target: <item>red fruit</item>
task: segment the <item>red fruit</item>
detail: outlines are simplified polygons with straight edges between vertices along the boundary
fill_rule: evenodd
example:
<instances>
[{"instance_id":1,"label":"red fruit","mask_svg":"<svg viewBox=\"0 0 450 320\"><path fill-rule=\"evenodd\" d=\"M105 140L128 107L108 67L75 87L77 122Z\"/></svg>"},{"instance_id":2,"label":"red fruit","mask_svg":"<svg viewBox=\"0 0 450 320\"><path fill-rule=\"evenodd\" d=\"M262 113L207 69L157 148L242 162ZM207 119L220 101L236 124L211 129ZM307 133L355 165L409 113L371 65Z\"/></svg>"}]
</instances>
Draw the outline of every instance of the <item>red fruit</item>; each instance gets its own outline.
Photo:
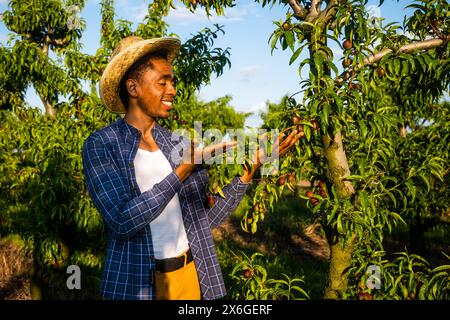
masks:
<instances>
[{"instance_id":1,"label":"red fruit","mask_svg":"<svg viewBox=\"0 0 450 320\"><path fill-rule=\"evenodd\" d=\"M343 67L346 68L350 66L353 62L354 61L350 58L346 58L348 59L344 59L342 63Z\"/></svg>"},{"instance_id":2,"label":"red fruit","mask_svg":"<svg viewBox=\"0 0 450 320\"><path fill-rule=\"evenodd\" d=\"M207 200L207 204L209 208L212 208L214 206L215 202L214 196L212 195L208 195Z\"/></svg>"},{"instance_id":3,"label":"red fruit","mask_svg":"<svg viewBox=\"0 0 450 320\"><path fill-rule=\"evenodd\" d=\"M327 194L324 189L320 189L319 192L320 196L323 198L327 198Z\"/></svg>"},{"instance_id":4,"label":"red fruit","mask_svg":"<svg viewBox=\"0 0 450 320\"><path fill-rule=\"evenodd\" d=\"M284 176L280 176L278 180L278 185L281 186L285 184L285 178Z\"/></svg>"},{"instance_id":5,"label":"red fruit","mask_svg":"<svg viewBox=\"0 0 450 320\"><path fill-rule=\"evenodd\" d=\"M299 122L303 119L302 118L296 115L294 116L293 116L291 120L293 125L295 125L299 123L301 123Z\"/></svg>"},{"instance_id":6,"label":"red fruit","mask_svg":"<svg viewBox=\"0 0 450 320\"><path fill-rule=\"evenodd\" d=\"M440 27L440 21L437 19L436 19L431 22L431 23L434 28L437 29Z\"/></svg>"},{"instance_id":7,"label":"red fruit","mask_svg":"<svg viewBox=\"0 0 450 320\"><path fill-rule=\"evenodd\" d=\"M313 194L315 193L311 191L307 191L306 194L307 197L309 198L313 198L315 194Z\"/></svg>"},{"instance_id":8,"label":"red fruit","mask_svg":"<svg viewBox=\"0 0 450 320\"><path fill-rule=\"evenodd\" d=\"M360 292L358 295L359 300L373 300L373 296L370 293Z\"/></svg>"},{"instance_id":9,"label":"red fruit","mask_svg":"<svg viewBox=\"0 0 450 320\"><path fill-rule=\"evenodd\" d=\"M295 180L295 175L296 174L292 173L288 175L288 181L291 183L295 182L296 178Z\"/></svg>"},{"instance_id":10,"label":"red fruit","mask_svg":"<svg viewBox=\"0 0 450 320\"><path fill-rule=\"evenodd\" d=\"M319 200L318 200L315 198L310 198L310 203L312 207L313 207L319 204Z\"/></svg>"},{"instance_id":11,"label":"red fruit","mask_svg":"<svg viewBox=\"0 0 450 320\"><path fill-rule=\"evenodd\" d=\"M350 39L346 39L343 43L343 47L345 50L349 50L352 46L352 43Z\"/></svg>"},{"instance_id":12,"label":"red fruit","mask_svg":"<svg viewBox=\"0 0 450 320\"><path fill-rule=\"evenodd\" d=\"M247 279L252 277L253 275L253 273L251 269L246 269L243 273L244 278L246 278Z\"/></svg>"},{"instance_id":13,"label":"red fruit","mask_svg":"<svg viewBox=\"0 0 450 320\"><path fill-rule=\"evenodd\" d=\"M317 130L319 128L319 124L318 124L317 120L313 119L311 119L311 123L313 127L314 130Z\"/></svg>"},{"instance_id":14,"label":"red fruit","mask_svg":"<svg viewBox=\"0 0 450 320\"><path fill-rule=\"evenodd\" d=\"M303 129L303 125L302 124L298 124L297 127L297 133L300 133L304 131Z\"/></svg>"}]
</instances>

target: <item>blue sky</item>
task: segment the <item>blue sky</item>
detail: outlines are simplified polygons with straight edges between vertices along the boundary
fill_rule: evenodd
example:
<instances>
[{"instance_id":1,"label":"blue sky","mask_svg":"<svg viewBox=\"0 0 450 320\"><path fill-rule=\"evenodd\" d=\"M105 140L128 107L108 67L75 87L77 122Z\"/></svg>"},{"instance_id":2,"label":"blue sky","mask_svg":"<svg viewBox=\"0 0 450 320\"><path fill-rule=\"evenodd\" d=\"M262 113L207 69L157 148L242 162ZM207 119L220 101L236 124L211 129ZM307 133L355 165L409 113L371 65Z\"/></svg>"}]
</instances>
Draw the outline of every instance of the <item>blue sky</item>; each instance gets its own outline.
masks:
<instances>
[{"instance_id":1,"label":"blue sky","mask_svg":"<svg viewBox=\"0 0 450 320\"><path fill-rule=\"evenodd\" d=\"M238 0L236 6L226 10L226 15L218 17L214 15L209 19L203 11L197 11L194 15L181 5L171 12L166 20L170 24L169 31L178 34L182 41L186 40L193 34L205 27L212 27L215 22L224 26L225 34L217 39L216 46L224 48L231 47L231 68L226 70L221 77L212 79L211 84L201 89L199 93L201 99L206 101L226 95L232 95L231 104L239 111L252 111L256 114L249 118L246 125L251 126L256 126L260 124L260 119L257 113L264 109L267 101L278 102L284 94L292 94L298 91L300 79L298 75L297 64L289 65L290 51L275 50L272 55L268 44L268 40L274 28L273 21L284 19L287 8L280 5L262 8L261 5L251 0ZM83 52L94 53L99 45L100 15L100 8L99 1L87 0L81 15L86 21L87 25L83 35ZM403 8L414 1L406 1L386 0L384 5L377 9L373 6L378 4L378 0L372 0L367 3L372 9L375 15L385 18L385 23L395 21L401 23L406 12ZM137 23L142 20L147 10L148 0L116 0L116 10L117 18L126 19ZM27 100L31 105L42 106L33 89L27 91ZM0 43L5 44L8 38L8 31L0 21ZM0 0L0 13L7 9L7 0ZM340 50L337 45L333 43L332 48L337 58L341 56ZM301 56L296 62L301 61Z\"/></svg>"}]
</instances>

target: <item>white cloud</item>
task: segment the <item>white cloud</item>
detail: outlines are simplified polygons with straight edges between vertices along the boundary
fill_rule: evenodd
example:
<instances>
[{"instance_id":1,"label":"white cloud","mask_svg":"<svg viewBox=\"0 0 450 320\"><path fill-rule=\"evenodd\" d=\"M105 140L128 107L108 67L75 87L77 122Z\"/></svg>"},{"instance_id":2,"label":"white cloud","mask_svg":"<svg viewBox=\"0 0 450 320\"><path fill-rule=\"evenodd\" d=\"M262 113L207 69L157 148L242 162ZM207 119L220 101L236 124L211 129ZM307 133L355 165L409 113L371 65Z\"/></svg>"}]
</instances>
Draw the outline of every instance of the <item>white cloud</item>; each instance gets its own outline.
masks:
<instances>
[{"instance_id":1,"label":"white cloud","mask_svg":"<svg viewBox=\"0 0 450 320\"><path fill-rule=\"evenodd\" d=\"M264 67L261 65L250 65L239 69L238 74L239 72L239 80L244 81L249 81L254 79L255 75L262 71Z\"/></svg>"},{"instance_id":2,"label":"white cloud","mask_svg":"<svg viewBox=\"0 0 450 320\"><path fill-rule=\"evenodd\" d=\"M252 112L256 114L262 111L265 111L266 109L266 100L264 100L251 105L243 109L245 110L242 111L248 112Z\"/></svg>"},{"instance_id":3,"label":"white cloud","mask_svg":"<svg viewBox=\"0 0 450 320\"><path fill-rule=\"evenodd\" d=\"M133 22L141 22L144 18L148 11L148 4L145 0L141 0L136 3L136 1L122 0L118 2L116 6L115 11L118 17L124 19L129 20Z\"/></svg>"}]
</instances>

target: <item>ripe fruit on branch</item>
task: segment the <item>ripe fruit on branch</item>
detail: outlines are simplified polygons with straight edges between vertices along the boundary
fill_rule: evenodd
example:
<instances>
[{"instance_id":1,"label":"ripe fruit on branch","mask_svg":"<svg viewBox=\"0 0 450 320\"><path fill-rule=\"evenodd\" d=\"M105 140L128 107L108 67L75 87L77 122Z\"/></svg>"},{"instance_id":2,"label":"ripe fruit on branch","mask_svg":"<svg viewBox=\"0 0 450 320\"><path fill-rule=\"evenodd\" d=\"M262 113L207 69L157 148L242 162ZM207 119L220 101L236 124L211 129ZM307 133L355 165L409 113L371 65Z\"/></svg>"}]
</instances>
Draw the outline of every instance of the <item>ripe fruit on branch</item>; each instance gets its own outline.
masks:
<instances>
[{"instance_id":1,"label":"ripe fruit on branch","mask_svg":"<svg viewBox=\"0 0 450 320\"><path fill-rule=\"evenodd\" d=\"M362 88L361 84L357 83L353 83L353 82L349 84L349 89L356 90L361 90Z\"/></svg>"},{"instance_id":2,"label":"ripe fruit on branch","mask_svg":"<svg viewBox=\"0 0 450 320\"><path fill-rule=\"evenodd\" d=\"M321 181L320 180L318 185L319 187L319 193L322 198L327 198L327 194L325 190L325 183Z\"/></svg>"},{"instance_id":3,"label":"ripe fruit on branch","mask_svg":"<svg viewBox=\"0 0 450 320\"><path fill-rule=\"evenodd\" d=\"M344 59L342 63L343 67L346 68L350 66L353 62L354 61L350 58L346 58L348 59Z\"/></svg>"},{"instance_id":4,"label":"ripe fruit on branch","mask_svg":"<svg viewBox=\"0 0 450 320\"><path fill-rule=\"evenodd\" d=\"M359 300L373 300L373 296L370 293L360 292L358 295Z\"/></svg>"},{"instance_id":5,"label":"ripe fruit on branch","mask_svg":"<svg viewBox=\"0 0 450 320\"><path fill-rule=\"evenodd\" d=\"M302 120L302 118L296 115L294 115L291 120L292 124L295 125L301 122Z\"/></svg>"},{"instance_id":6,"label":"ripe fruit on branch","mask_svg":"<svg viewBox=\"0 0 450 320\"><path fill-rule=\"evenodd\" d=\"M379 77L383 77L385 74L385 70L381 67L377 67L376 71Z\"/></svg>"},{"instance_id":7,"label":"ripe fruit on branch","mask_svg":"<svg viewBox=\"0 0 450 320\"><path fill-rule=\"evenodd\" d=\"M343 43L343 47L345 50L349 50L352 46L352 43L350 39L346 39Z\"/></svg>"},{"instance_id":8,"label":"ripe fruit on branch","mask_svg":"<svg viewBox=\"0 0 450 320\"><path fill-rule=\"evenodd\" d=\"M211 194L207 196L207 205L210 209L211 208L214 206L215 202L214 196Z\"/></svg>"},{"instance_id":9,"label":"ripe fruit on branch","mask_svg":"<svg viewBox=\"0 0 450 320\"><path fill-rule=\"evenodd\" d=\"M303 129L303 125L302 124L298 124L296 129L298 134L299 133L300 133L304 131Z\"/></svg>"},{"instance_id":10,"label":"ripe fruit on branch","mask_svg":"<svg viewBox=\"0 0 450 320\"><path fill-rule=\"evenodd\" d=\"M436 19L432 20L431 24L435 29L439 29L440 25L440 20Z\"/></svg>"},{"instance_id":11,"label":"ripe fruit on branch","mask_svg":"<svg viewBox=\"0 0 450 320\"><path fill-rule=\"evenodd\" d=\"M279 186L283 186L285 183L285 178L284 176L280 176L278 180L278 184Z\"/></svg>"},{"instance_id":12,"label":"ripe fruit on branch","mask_svg":"<svg viewBox=\"0 0 450 320\"><path fill-rule=\"evenodd\" d=\"M290 173L288 176L288 181L291 183L295 182L296 178L295 180L295 175L294 173Z\"/></svg>"},{"instance_id":13,"label":"ripe fruit on branch","mask_svg":"<svg viewBox=\"0 0 450 320\"><path fill-rule=\"evenodd\" d=\"M253 273L251 269L246 269L243 273L244 278L246 278L247 279L252 277L253 275Z\"/></svg>"},{"instance_id":14,"label":"ripe fruit on branch","mask_svg":"<svg viewBox=\"0 0 450 320\"><path fill-rule=\"evenodd\" d=\"M285 31L291 30L292 26L289 22L284 22L282 26Z\"/></svg>"},{"instance_id":15,"label":"ripe fruit on branch","mask_svg":"<svg viewBox=\"0 0 450 320\"><path fill-rule=\"evenodd\" d=\"M318 124L317 120L313 119L311 119L311 123L314 130L317 130L319 128L319 124Z\"/></svg>"},{"instance_id":16,"label":"ripe fruit on branch","mask_svg":"<svg viewBox=\"0 0 450 320\"><path fill-rule=\"evenodd\" d=\"M310 191L308 191L307 190L306 195L309 199L311 206L317 206L315 205L319 204L319 200L313 197L315 196L314 192Z\"/></svg>"},{"instance_id":17,"label":"ripe fruit on branch","mask_svg":"<svg viewBox=\"0 0 450 320\"><path fill-rule=\"evenodd\" d=\"M307 197L310 198L314 197L315 193L314 195L314 192L310 191L307 191L306 194Z\"/></svg>"}]
</instances>

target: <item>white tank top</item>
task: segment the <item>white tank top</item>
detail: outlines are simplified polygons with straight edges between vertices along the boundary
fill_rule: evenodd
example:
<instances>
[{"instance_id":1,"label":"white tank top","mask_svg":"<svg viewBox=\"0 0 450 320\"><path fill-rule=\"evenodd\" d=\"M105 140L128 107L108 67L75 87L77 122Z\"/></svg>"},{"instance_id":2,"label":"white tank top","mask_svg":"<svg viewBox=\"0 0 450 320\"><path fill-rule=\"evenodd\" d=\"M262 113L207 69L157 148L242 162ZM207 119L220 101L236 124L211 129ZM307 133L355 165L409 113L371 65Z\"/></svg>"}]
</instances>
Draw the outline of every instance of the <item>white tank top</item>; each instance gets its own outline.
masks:
<instances>
[{"instance_id":1,"label":"white tank top","mask_svg":"<svg viewBox=\"0 0 450 320\"><path fill-rule=\"evenodd\" d=\"M155 259L163 259L178 256L188 250L189 246L187 237L183 221L178 192L168 203L160 215L150 223ZM142 149L138 149L134 162L137 183L141 192L145 192L161 181L173 171L170 164L160 149L153 152Z\"/></svg>"}]
</instances>

